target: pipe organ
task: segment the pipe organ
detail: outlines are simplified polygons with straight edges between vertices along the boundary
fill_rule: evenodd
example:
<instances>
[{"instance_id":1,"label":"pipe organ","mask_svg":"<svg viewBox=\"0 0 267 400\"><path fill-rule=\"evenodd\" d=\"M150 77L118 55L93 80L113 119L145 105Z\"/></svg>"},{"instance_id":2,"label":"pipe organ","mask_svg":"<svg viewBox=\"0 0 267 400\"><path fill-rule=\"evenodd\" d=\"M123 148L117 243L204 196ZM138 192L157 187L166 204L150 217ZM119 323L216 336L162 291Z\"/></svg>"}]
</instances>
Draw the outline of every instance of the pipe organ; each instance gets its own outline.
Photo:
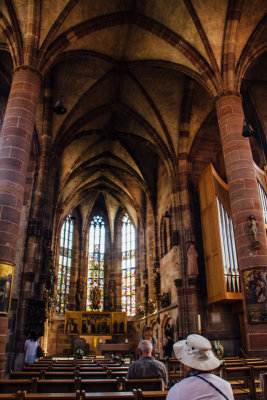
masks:
<instances>
[{"instance_id":1,"label":"pipe organ","mask_svg":"<svg viewBox=\"0 0 267 400\"><path fill-rule=\"evenodd\" d=\"M238 263L236 251L230 204L228 190L228 186L219 176L211 163L201 176L199 183L199 190L202 228L205 262L208 299L208 303L231 301L242 299L239 275ZM262 170L254 163L255 172L257 177L258 185L266 231L267 233L267 182L266 171Z\"/></svg>"},{"instance_id":2,"label":"pipe organ","mask_svg":"<svg viewBox=\"0 0 267 400\"><path fill-rule=\"evenodd\" d=\"M231 219L231 211L227 184L222 180L216 172L211 163L201 176L199 183L200 206L205 260L206 275L208 298L208 303L231 301L242 299L237 258L232 220Z\"/></svg>"}]
</instances>

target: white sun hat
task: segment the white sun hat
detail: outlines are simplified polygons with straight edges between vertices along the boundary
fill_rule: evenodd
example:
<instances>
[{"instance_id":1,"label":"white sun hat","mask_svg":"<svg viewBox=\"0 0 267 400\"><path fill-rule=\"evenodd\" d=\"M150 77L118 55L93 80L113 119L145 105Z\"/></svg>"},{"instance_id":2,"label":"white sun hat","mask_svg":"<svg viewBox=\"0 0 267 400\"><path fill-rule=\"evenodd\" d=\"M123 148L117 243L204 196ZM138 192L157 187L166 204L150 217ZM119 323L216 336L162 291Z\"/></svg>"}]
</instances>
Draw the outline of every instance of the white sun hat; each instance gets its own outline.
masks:
<instances>
[{"instance_id":1,"label":"white sun hat","mask_svg":"<svg viewBox=\"0 0 267 400\"><path fill-rule=\"evenodd\" d=\"M182 340L177 342L173 345L173 350L178 360L189 367L202 371L209 371L215 369L220 366L220 359L216 358L212 350L211 342L204 337L200 335L196 334L192 334L188 336L186 340Z\"/></svg>"}]
</instances>

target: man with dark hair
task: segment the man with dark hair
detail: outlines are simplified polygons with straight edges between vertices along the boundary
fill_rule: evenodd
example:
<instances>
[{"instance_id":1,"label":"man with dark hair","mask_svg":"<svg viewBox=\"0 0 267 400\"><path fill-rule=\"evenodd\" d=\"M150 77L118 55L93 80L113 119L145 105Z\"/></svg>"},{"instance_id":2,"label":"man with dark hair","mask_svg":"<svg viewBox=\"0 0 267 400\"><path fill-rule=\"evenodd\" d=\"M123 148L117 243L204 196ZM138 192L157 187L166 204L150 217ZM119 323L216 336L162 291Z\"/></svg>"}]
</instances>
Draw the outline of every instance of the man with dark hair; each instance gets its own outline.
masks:
<instances>
[{"instance_id":1,"label":"man with dark hair","mask_svg":"<svg viewBox=\"0 0 267 400\"><path fill-rule=\"evenodd\" d=\"M148 340L140 341L138 346L139 360L133 362L130 366L126 375L126 379L139 379L143 378L152 379L161 378L167 386L167 371L165 365L161 362L155 359L152 355L152 343Z\"/></svg>"}]
</instances>

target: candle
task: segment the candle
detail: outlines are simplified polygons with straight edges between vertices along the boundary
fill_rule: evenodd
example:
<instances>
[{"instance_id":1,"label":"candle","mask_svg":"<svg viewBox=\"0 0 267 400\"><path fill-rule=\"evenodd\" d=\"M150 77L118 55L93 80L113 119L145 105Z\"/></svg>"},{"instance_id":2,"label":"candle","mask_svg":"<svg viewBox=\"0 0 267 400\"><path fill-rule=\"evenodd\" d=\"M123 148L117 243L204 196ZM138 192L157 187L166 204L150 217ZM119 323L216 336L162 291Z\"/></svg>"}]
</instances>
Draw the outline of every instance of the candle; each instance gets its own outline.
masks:
<instances>
[{"instance_id":1,"label":"candle","mask_svg":"<svg viewBox=\"0 0 267 400\"><path fill-rule=\"evenodd\" d=\"M125 341L126 345L128 342L128 338L126 338Z\"/></svg>"},{"instance_id":2,"label":"candle","mask_svg":"<svg viewBox=\"0 0 267 400\"><path fill-rule=\"evenodd\" d=\"M201 334L201 316L202 315L198 314L198 334Z\"/></svg>"}]
</instances>

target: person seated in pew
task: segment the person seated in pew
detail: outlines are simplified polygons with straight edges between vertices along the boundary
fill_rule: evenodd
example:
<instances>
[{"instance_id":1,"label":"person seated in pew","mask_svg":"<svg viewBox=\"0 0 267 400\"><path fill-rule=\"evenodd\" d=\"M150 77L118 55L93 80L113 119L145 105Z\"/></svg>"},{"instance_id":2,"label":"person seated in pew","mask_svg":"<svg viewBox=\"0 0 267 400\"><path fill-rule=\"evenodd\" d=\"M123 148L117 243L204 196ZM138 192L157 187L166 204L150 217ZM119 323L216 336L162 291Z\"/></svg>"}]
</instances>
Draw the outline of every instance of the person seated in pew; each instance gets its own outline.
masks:
<instances>
[{"instance_id":1,"label":"person seated in pew","mask_svg":"<svg viewBox=\"0 0 267 400\"><path fill-rule=\"evenodd\" d=\"M196 334L191 334L184 340L179 341L174 344L173 349L176 358L183 364L184 372L184 379L173 386L169 391L166 400L218 400L224 399L229 400L234 400L234 397L230 383L212 373L212 370L217 369L220 365L220 360L213 354L211 343L203 336Z\"/></svg>"},{"instance_id":2,"label":"person seated in pew","mask_svg":"<svg viewBox=\"0 0 267 400\"><path fill-rule=\"evenodd\" d=\"M129 367L126 377L126 379L153 379L162 378L166 386L168 377L167 372L165 365L161 362L155 359L152 355L152 351L153 347L151 342L148 340L140 341L138 346L139 358L138 360L133 362Z\"/></svg>"}]
</instances>

